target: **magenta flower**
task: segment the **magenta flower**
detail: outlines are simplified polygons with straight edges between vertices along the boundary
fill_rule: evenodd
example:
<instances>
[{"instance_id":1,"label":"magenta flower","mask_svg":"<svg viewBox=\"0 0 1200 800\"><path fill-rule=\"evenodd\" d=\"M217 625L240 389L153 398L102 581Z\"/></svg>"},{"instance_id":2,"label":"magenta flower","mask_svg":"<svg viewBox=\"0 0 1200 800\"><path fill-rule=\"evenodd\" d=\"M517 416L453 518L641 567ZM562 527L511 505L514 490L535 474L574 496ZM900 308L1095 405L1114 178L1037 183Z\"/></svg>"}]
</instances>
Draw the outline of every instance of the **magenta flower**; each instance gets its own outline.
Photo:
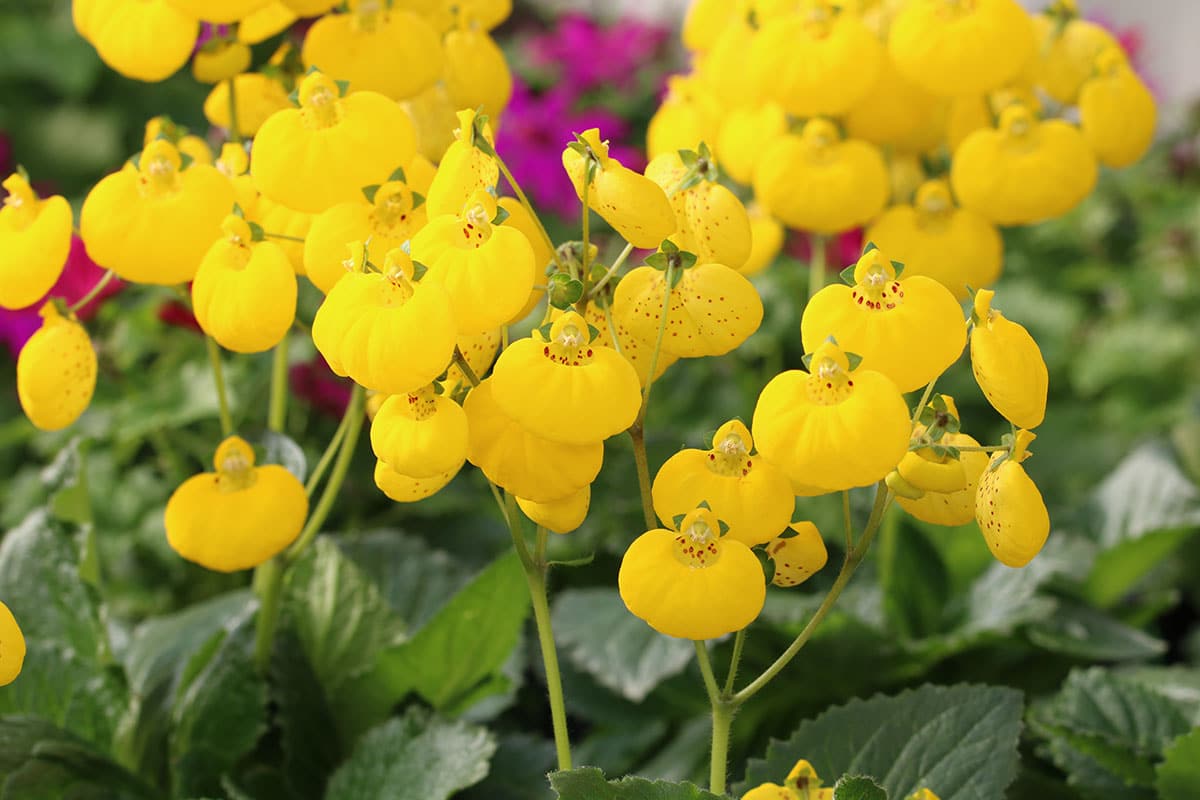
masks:
<instances>
[{"instance_id":1,"label":"magenta flower","mask_svg":"<svg viewBox=\"0 0 1200 800\"><path fill-rule=\"evenodd\" d=\"M635 85L642 66L648 62L664 47L670 36L668 28L624 19L604 28L586 14L568 13L560 17L554 30L530 38L528 45L533 65L552 71L578 95L600 88L628 89Z\"/></svg>"}]
</instances>

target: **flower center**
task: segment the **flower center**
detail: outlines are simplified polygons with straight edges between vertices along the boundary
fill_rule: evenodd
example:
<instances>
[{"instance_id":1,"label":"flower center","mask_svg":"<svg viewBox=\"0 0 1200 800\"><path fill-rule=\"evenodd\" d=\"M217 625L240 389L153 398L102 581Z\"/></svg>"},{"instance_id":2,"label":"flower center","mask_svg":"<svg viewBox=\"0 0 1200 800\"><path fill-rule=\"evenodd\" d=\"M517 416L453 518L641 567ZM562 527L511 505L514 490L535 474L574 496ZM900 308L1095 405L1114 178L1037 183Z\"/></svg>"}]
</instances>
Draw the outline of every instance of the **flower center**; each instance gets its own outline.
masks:
<instances>
[{"instance_id":1,"label":"flower center","mask_svg":"<svg viewBox=\"0 0 1200 800\"><path fill-rule=\"evenodd\" d=\"M339 123L342 117L342 107L339 88L333 80L318 72L313 72L304 78L300 85L298 95L301 108L302 119L308 129L317 130L329 128Z\"/></svg>"},{"instance_id":2,"label":"flower center","mask_svg":"<svg viewBox=\"0 0 1200 800\"><path fill-rule=\"evenodd\" d=\"M720 555L719 531L712 528L708 520L702 518L691 521L685 520L684 524L675 539L675 556L684 565L694 568L704 568L716 563Z\"/></svg>"},{"instance_id":3,"label":"flower center","mask_svg":"<svg viewBox=\"0 0 1200 800\"><path fill-rule=\"evenodd\" d=\"M417 421L424 421L435 415L437 409L436 396L431 384L413 393L408 394L408 416Z\"/></svg>"},{"instance_id":4,"label":"flower center","mask_svg":"<svg viewBox=\"0 0 1200 800\"><path fill-rule=\"evenodd\" d=\"M748 475L753 465L749 453L749 448L745 440L738 433L730 433L714 442L714 448L709 452L707 466L713 473L728 477L740 477Z\"/></svg>"},{"instance_id":5,"label":"flower center","mask_svg":"<svg viewBox=\"0 0 1200 800\"><path fill-rule=\"evenodd\" d=\"M352 21L352 29L359 32L372 32L376 30L383 19L385 10L384 5L378 0L359 0L359 2L350 4L354 15Z\"/></svg>"},{"instance_id":6,"label":"flower center","mask_svg":"<svg viewBox=\"0 0 1200 800\"><path fill-rule=\"evenodd\" d=\"M412 191L404 184L398 181L384 183L376 192L373 209L370 213L369 225L374 235L394 239L409 239L411 217L414 203Z\"/></svg>"},{"instance_id":7,"label":"flower center","mask_svg":"<svg viewBox=\"0 0 1200 800\"><path fill-rule=\"evenodd\" d=\"M239 437L231 436L222 442L214 455L214 465L216 469L216 480L219 490L223 492L233 492L245 489L253 485L256 481L255 458L253 450L248 443Z\"/></svg>"},{"instance_id":8,"label":"flower center","mask_svg":"<svg viewBox=\"0 0 1200 800\"><path fill-rule=\"evenodd\" d=\"M852 394L854 383L849 373L846 357L838 350L833 354L825 354L818 350L810 365L810 376L807 383L807 391L810 401L818 405L838 405Z\"/></svg>"},{"instance_id":9,"label":"flower center","mask_svg":"<svg viewBox=\"0 0 1200 800\"><path fill-rule=\"evenodd\" d=\"M7 178L1 185L8 191L8 195L4 198L3 205L15 220L17 229L23 229L34 220L37 214L39 202L37 195L27 181L20 174L14 173Z\"/></svg>"},{"instance_id":10,"label":"flower center","mask_svg":"<svg viewBox=\"0 0 1200 800\"><path fill-rule=\"evenodd\" d=\"M228 251L231 266L238 270L243 269L248 262L252 254L253 238L250 227L244 219L235 215L228 215L222 224L222 231L229 246Z\"/></svg>"},{"instance_id":11,"label":"flower center","mask_svg":"<svg viewBox=\"0 0 1200 800\"><path fill-rule=\"evenodd\" d=\"M144 197L164 197L175 193L179 187L182 158L176 147L164 139L156 139L144 148L139 161L139 189Z\"/></svg>"},{"instance_id":12,"label":"flower center","mask_svg":"<svg viewBox=\"0 0 1200 800\"><path fill-rule=\"evenodd\" d=\"M921 227L942 227L952 216L955 209L951 197L949 185L943 180L932 180L924 183L918 189L914 204L917 211L918 223Z\"/></svg>"},{"instance_id":13,"label":"flower center","mask_svg":"<svg viewBox=\"0 0 1200 800\"><path fill-rule=\"evenodd\" d=\"M415 291L412 282L414 271L412 260L403 250L395 249L386 254L383 275L384 279L381 283L379 302L382 307L391 308L403 306L414 295Z\"/></svg>"}]
</instances>

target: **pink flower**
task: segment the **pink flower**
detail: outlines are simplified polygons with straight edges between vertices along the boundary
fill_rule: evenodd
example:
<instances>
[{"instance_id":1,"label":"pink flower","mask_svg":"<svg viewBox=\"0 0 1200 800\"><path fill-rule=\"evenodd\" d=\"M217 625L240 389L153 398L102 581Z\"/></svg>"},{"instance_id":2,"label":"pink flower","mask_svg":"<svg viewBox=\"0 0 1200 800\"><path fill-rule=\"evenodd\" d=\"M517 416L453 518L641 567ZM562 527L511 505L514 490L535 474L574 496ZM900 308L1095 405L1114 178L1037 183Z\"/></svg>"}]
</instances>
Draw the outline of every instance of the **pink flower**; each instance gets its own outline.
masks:
<instances>
[{"instance_id":1,"label":"pink flower","mask_svg":"<svg viewBox=\"0 0 1200 800\"><path fill-rule=\"evenodd\" d=\"M323 358L318 353L312 360L306 363L293 365L290 370L289 381L292 393L307 400L320 412L336 418L342 417L349 403L351 394L351 385L348 380L337 376L332 372Z\"/></svg>"}]
</instances>

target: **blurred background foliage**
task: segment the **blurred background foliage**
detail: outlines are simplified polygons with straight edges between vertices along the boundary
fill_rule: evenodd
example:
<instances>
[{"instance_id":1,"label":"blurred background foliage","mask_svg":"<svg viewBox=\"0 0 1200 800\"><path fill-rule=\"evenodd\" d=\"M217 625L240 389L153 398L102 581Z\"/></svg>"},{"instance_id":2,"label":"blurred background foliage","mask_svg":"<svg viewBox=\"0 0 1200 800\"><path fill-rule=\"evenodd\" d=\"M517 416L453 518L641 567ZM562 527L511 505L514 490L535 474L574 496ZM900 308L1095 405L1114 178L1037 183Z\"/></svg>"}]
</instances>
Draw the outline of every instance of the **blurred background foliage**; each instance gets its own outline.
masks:
<instances>
[{"instance_id":1,"label":"blurred background foliage","mask_svg":"<svg viewBox=\"0 0 1200 800\"><path fill-rule=\"evenodd\" d=\"M0 396L0 527L0 596L46 581L62 598L78 597L112 648L96 656L73 629L62 634L83 653L69 674L38 675L49 656L33 644L22 690L0 692L0 713L33 713L88 740L147 785L258 797L315 797L361 733L399 706L426 706L490 728L497 750L489 776L464 797L533 798L553 760L535 640L525 629L526 599L502 560L509 541L481 475L469 467L442 493L413 507L393 505L371 483L373 460L363 445L327 529L339 533L293 580L279 660L302 666L272 673L273 693L307 687L326 701L304 719L236 665L249 601L245 575L219 576L184 563L165 546L161 512L172 489L207 463L220 432L203 342L167 290L144 287L119 293L102 305L90 330L99 349L101 377L94 404L78 425L60 434L35 434L17 407L12 356L6 352ZM1187 120L1138 167L1104 177L1094 197L1064 219L1006 233L1007 259L997 304L1032 331L1050 367L1050 406L1027 467L1049 503L1054 530L1045 552L1024 571L994 564L976 528L934 529L893 510L871 559L803 655L735 723L731 775L806 718L850 699L927 683L989 683L1022 689L1028 706L1015 798L1183 798L1155 787L1170 744L1200 722L1200 326L1200 162L1196 120ZM596 557L587 566L555 570L552 595L577 762L666 780L695 779L706 771L708 709L689 644L660 638L624 611L614 590L618 558L642 525L629 443L610 440L590 517L579 532L552 540L552 558ZM164 112L195 131L207 130L199 110L206 91L185 71L158 85L131 82L106 69L72 30L67 2L4 0L0 19L0 172L19 162L44 186L79 202L93 182L138 149L147 116ZM558 151L568 133L597 123L635 155L675 54L672 31L628 22L619 31L578 16L550 20L522 7L500 33L521 81L499 143L565 238L574 225L563 205ZM699 447L727 418L748 416L767 377L800 364L797 298L806 280L804 262L787 253L757 280L767 310L762 328L734 357L674 366L656 387L648 424L652 466L682 446ZM325 370L307 337L293 337L289 437L312 464L334 431L349 388ZM797 591L774 590L747 643L744 674L763 669L798 632L832 580L831 567ZM226 359L238 429L262 443L270 355ZM956 397L965 428L983 442L1007 432L961 363L938 387ZM190 681L226 657L251 719L219 716ZM831 566L841 558L839 507L830 498L798 502L798 514L816 521L829 540ZM614 74L583 74L560 54L598 40L618 63ZM439 679L462 659L479 666L435 689L409 668L423 657ZM31 547L65 525L83 546L79 553ZM305 756L288 737L329 728L327 752ZM21 620L28 635L63 624L63 611L50 608L42 620ZM179 767L174 755L202 745L217 755ZM62 700L68 679L91 688L87 702ZM299 318L311 322L319 296L308 286ZM305 592L332 591L332 607L312 608ZM282 715L274 737L258 738L268 713ZM453 616L464 609L493 615L477 626ZM166 712L189 685L193 707ZM851 498L861 519L870 498L864 490ZM1146 719L1117 714L1126 705L1149 709ZM55 567L56 556L81 561L77 572ZM179 727L190 712L214 727ZM727 664L729 641L716 644L716 663Z\"/></svg>"}]
</instances>

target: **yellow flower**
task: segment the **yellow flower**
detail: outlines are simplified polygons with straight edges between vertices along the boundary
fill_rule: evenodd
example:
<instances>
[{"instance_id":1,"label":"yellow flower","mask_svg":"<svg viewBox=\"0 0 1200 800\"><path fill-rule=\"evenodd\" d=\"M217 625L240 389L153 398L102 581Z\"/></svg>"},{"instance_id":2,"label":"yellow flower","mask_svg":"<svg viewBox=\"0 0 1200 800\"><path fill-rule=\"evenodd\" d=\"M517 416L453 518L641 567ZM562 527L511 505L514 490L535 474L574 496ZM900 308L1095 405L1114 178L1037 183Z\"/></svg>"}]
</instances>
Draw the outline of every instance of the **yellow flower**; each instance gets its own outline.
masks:
<instances>
[{"instance_id":1,"label":"yellow flower","mask_svg":"<svg viewBox=\"0 0 1200 800\"><path fill-rule=\"evenodd\" d=\"M566 444L552 441L531 433L506 414L497 402L493 393L494 379L490 378L483 381L467 395L464 405L469 424L468 460L483 471L490 481L509 492L530 502L549 503L569 497L591 483L599 473L602 464L604 448L599 440L581 444Z\"/></svg>"},{"instance_id":2,"label":"yellow flower","mask_svg":"<svg viewBox=\"0 0 1200 800\"><path fill-rule=\"evenodd\" d=\"M991 308L994 291L981 290L976 293L972 317L973 324L970 339L971 364L976 381L993 407L1014 425L1024 428L1036 428L1044 419L1048 386L1048 371L1038 345L1023 326L1006 318L1001 311Z\"/></svg>"},{"instance_id":3,"label":"yellow flower","mask_svg":"<svg viewBox=\"0 0 1200 800\"><path fill-rule=\"evenodd\" d=\"M613 303L611 297L598 297L588 305L585 316L586 321L599 331L595 343L618 351L636 370L640 384L644 387L649 376L650 359L654 349L654 342L641 339L634 335L626 324L613 313L605 314L605 305ZM660 351L656 364L654 380L662 376L671 365L678 361L679 357L665 352ZM609 324L610 316L612 320L611 330ZM615 344L613 335L614 330L616 337Z\"/></svg>"},{"instance_id":4,"label":"yellow flower","mask_svg":"<svg viewBox=\"0 0 1200 800\"><path fill-rule=\"evenodd\" d=\"M256 567L278 554L298 537L307 516L308 503L303 484L284 467L277 465L255 466L255 454L249 444L237 436L231 436L221 443L214 456L215 471L192 476L177 488L168 501L165 513L165 528L169 545L183 558L215 571L232 572Z\"/></svg>"},{"instance_id":5,"label":"yellow flower","mask_svg":"<svg viewBox=\"0 0 1200 800\"><path fill-rule=\"evenodd\" d=\"M546 503L540 503L523 498L517 497L516 502L526 516L538 525L558 534L567 534L577 529L583 522L588 512L590 503L590 486L584 486L582 489L564 498Z\"/></svg>"},{"instance_id":6,"label":"yellow flower","mask_svg":"<svg viewBox=\"0 0 1200 800\"><path fill-rule=\"evenodd\" d=\"M62 316L54 305L48 302L41 309L42 325L29 339L20 352L17 362L17 392L22 409L34 426L45 431L59 430L69 426L87 409L94 392L97 374L97 358L86 332L73 315Z\"/></svg>"},{"instance_id":7,"label":"yellow flower","mask_svg":"<svg viewBox=\"0 0 1200 800\"><path fill-rule=\"evenodd\" d=\"M193 60L193 75L198 82L214 84L233 77L246 71L251 64L251 50L245 43L231 40L214 40L198 50Z\"/></svg>"},{"instance_id":8,"label":"yellow flower","mask_svg":"<svg viewBox=\"0 0 1200 800\"><path fill-rule=\"evenodd\" d=\"M997 129L978 130L967 137L955 152L951 173L952 187L961 204L978 212L1000 225L1020 225L1060 216L1075 207L1095 186L1098 170L1095 156L1080 131L1070 123L1056 119L1039 122L1025 106L1018 104L1004 109Z\"/></svg>"},{"instance_id":9,"label":"yellow flower","mask_svg":"<svg viewBox=\"0 0 1200 800\"><path fill-rule=\"evenodd\" d=\"M501 329L496 329L478 334L462 335L457 336L457 346L476 377L486 374L496 358L502 340ZM442 384L446 393L453 395L461 388L466 389L471 388L471 382L465 375L457 363L451 363Z\"/></svg>"},{"instance_id":10,"label":"yellow flower","mask_svg":"<svg viewBox=\"0 0 1200 800\"><path fill-rule=\"evenodd\" d=\"M408 394L390 396L380 407L371 426L370 437L373 450L377 458L398 473L414 478L428 478L454 469L466 459L468 440L468 419L462 408L446 395L435 393L431 385Z\"/></svg>"},{"instance_id":11,"label":"yellow flower","mask_svg":"<svg viewBox=\"0 0 1200 800\"><path fill-rule=\"evenodd\" d=\"M623 557L618 578L620 594L630 612L664 635L693 640L713 639L744 628L760 614L765 600L765 580L761 566L747 544L721 536L720 522L710 509L699 507L687 514L674 530L656 529L642 534L630 546Z\"/></svg>"},{"instance_id":12,"label":"yellow flower","mask_svg":"<svg viewBox=\"0 0 1200 800\"><path fill-rule=\"evenodd\" d=\"M202 329L224 348L241 353L264 352L280 343L294 322L297 292L295 273L287 256L280 247L269 241L253 242L251 231L244 219L231 215L223 223L224 237L214 242L198 268L191 290L195 316Z\"/></svg>"},{"instance_id":13,"label":"yellow flower","mask_svg":"<svg viewBox=\"0 0 1200 800\"><path fill-rule=\"evenodd\" d=\"M1096 76L1084 82L1079 98L1080 123L1083 135L1101 163L1114 168L1126 167L1141 159L1153 142L1157 118L1157 107L1153 95L1128 64L1122 52L1115 47L1101 54L1096 63Z\"/></svg>"},{"instance_id":14,"label":"yellow flower","mask_svg":"<svg viewBox=\"0 0 1200 800\"><path fill-rule=\"evenodd\" d=\"M703 263L688 267L675 267L679 282L671 288L662 352L684 358L723 355L737 348L760 327L763 312L761 300L754 286L741 274L723 264ZM615 294L613 309L615 317L634 337L653 344L657 339L667 287L665 271L649 266L643 266L630 271L619 283Z\"/></svg>"},{"instance_id":15,"label":"yellow flower","mask_svg":"<svg viewBox=\"0 0 1200 800\"><path fill-rule=\"evenodd\" d=\"M442 76L448 96L457 108L482 109L485 114L498 117L510 101L513 86L512 75L503 52L487 32L469 27L460 27L447 33L444 39L446 68Z\"/></svg>"},{"instance_id":16,"label":"yellow flower","mask_svg":"<svg viewBox=\"0 0 1200 800\"><path fill-rule=\"evenodd\" d=\"M750 255L740 270L743 275L751 276L763 271L773 264L781 251L785 242L786 232L782 224L767 213L757 204L752 204L747 210L750 221L752 242Z\"/></svg>"},{"instance_id":17,"label":"yellow flower","mask_svg":"<svg viewBox=\"0 0 1200 800\"><path fill-rule=\"evenodd\" d=\"M464 207L478 191L494 189L499 179L498 165L485 150L493 150L494 142L490 125L482 121L473 109L457 112L458 126L454 140L445 151L428 191L426 204L430 218L461 213Z\"/></svg>"},{"instance_id":18,"label":"yellow flower","mask_svg":"<svg viewBox=\"0 0 1200 800\"><path fill-rule=\"evenodd\" d=\"M929 91L939 95L950 96L982 93L998 87L1018 74L1034 54L1034 33L1030 17L1015 0L972 0L968 2L937 0L913 0L902 9L893 22L888 37L888 49L897 67L906 77Z\"/></svg>"},{"instance_id":19,"label":"yellow flower","mask_svg":"<svg viewBox=\"0 0 1200 800\"><path fill-rule=\"evenodd\" d=\"M265 6L268 0L168 0L169 4L192 17L203 21L222 25L236 22Z\"/></svg>"},{"instance_id":20,"label":"yellow flower","mask_svg":"<svg viewBox=\"0 0 1200 800\"><path fill-rule=\"evenodd\" d=\"M888 209L867 228L865 237L905 265L905 277L926 276L935 280L951 291L959 302L967 298L967 286L978 288L990 285L1000 276L1003 260L1003 241L996 227L979 213L954 206L948 182L940 179L924 182L918 190L912 205L896 205Z\"/></svg>"},{"instance_id":21,"label":"yellow flower","mask_svg":"<svg viewBox=\"0 0 1200 800\"><path fill-rule=\"evenodd\" d=\"M377 461L374 473L374 479L377 487L393 501L401 503L412 503L431 497L451 482L460 470L464 462L460 461L453 469L430 477L416 478L400 474L382 461Z\"/></svg>"},{"instance_id":22,"label":"yellow flower","mask_svg":"<svg viewBox=\"0 0 1200 800\"><path fill-rule=\"evenodd\" d=\"M944 125L945 142L953 152L973 133L980 130L992 130L998 118L1005 109L1013 105L1023 105L1037 115L1042 111L1041 99L1031 84L1019 83L1010 83L999 89L983 95L969 95L956 97L947 101Z\"/></svg>"},{"instance_id":23,"label":"yellow flower","mask_svg":"<svg viewBox=\"0 0 1200 800\"><path fill-rule=\"evenodd\" d=\"M21 671L26 652L26 643L22 632L13 614L6 604L0 601L0 686L5 686L13 682Z\"/></svg>"},{"instance_id":24,"label":"yellow flower","mask_svg":"<svg viewBox=\"0 0 1200 800\"><path fill-rule=\"evenodd\" d=\"M686 449L679 451L663 464L653 482L652 495L655 512L664 523L669 523L676 515L685 514L705 501L722 522L728 525L727 536L751 546L768 542L788 527L794 507L794 498L788 478L774 466L763 459L752 455L753 441L750 432L742 422L733 419L718 429L712 440L712 450Z\"/></svg>"},{"instance_id":25,"label":"yellow flower","mask_svg":"<svg viewBox=\"0 0 1200 800\"><path fill-rule=\"evenodd\" d=\"M830 0L806 0L803 10L768 21L762 25L750 48L747 67L762 88L763 94L779 102L787 112L797 117L836 116L844 114L856 105L874 85L882 69L885 52L883 45L873 32L856 15L839 13Z\"/></svg>"},{"instance_id":26,"label":"yellow flower","mask_svg":"<svg viewBox=\"0 0 1200 800\"><path fill-rule=\"evenodd\" d=\"M765 100L765 82L756 78L746 67L747 54L754 45L758 35L758 26L751 26L746 13L738 13L725 29L718 35L709 51L697 58L696 75L718 101L724 110L758 105Z\"/></svg>"},{"instance_id":27,"label":"yellow flower","mask_svg":"<svg viewBox=\"0 0 1200 800\"><path fill-rule=\"evenodd\" d=\"M304 269L311 281L323 292L328 293L346 273L344 262L347 243L368 240L374 253L386 253L405 244L426 221L425 208L414 208L415 198L412 188L400 180L390 180L375 189L369 203L363 195L356 201L340 203L314 216L303 246Z\"/></svg>"},{"instance_id":28,"label":"yellow flower","mask_svg":"<svg viewBox=\"0 0 1200 800\"><path fill-rule=\"evenodd\" d=\"M408 164L416 154L415 131L406 113L392 100L376 92L362 91L341 98L339 88L330 77L314 70L301 81L298 92L300 107L278 111L264 122L255 139L250 172L258 189L272 199L295 210L316 213L338 203L358 200L363 186L381 183L397 168Z\"/></svg>"},{"instance_id":29,"label":"yellow flower","mask_svg":"<svg viewBox=\"0 0 1200 800\"><path fill-rule=\"evenodd\" d=\"M627 430L636 419L641 403L641 393L637 373L630 364L613 350L594 341L586 321L577 312L569 311L553 322L548 331L535 330L530 338L518 340L501 353L493 371L493 388L496 402L506 415L537 436L566 444L586 444L600 441Z\"/></svg>"},{"instance_id":30,"label":"yellow flower","mask_svg":"<svg viewBox=\"0 0 1200 800\"><path fill-rule=\"evenodd\" d=\"M751 249L751 235L750 222L746 209L736 195L709 174L697 184L675 192L670 199L676 215L677 230L669 239L682 250L695 254L701 263L719 263L736 270L740 269L749 257ZM680 185L689 171L678 152L669 152L654 158L646 168L645 174L666 191ZM708 158L706 147L702 149L699 159Z\"/></svg>"},{"instance_id":31,"label":"yellow flower","mask_svg":"<svg viewBox=\"0 0 1200 800\"><path fill-rule=\"evenodd\" d=\"M938 97L928 92L904 76L889 56L884 59L878 78L864 96L848 112L845 119L845 127L849 138L867 141L877 145L894 145L905 151L915 138L919 138L930 117L936 117L940 102Z\"/></svg>"},{"instance_id":32,"label":"yellow flower","mask_svg":"<svg viewBox=\"0 0 1200 800\"><path fill-rule=\"evenodd\" d=\"M240 42L251 45L260 43L290 27L297 19L297 14L280 0L272 0L240 21L237 31L237 37Z\"/></svg>"},{"instance_id":33,"label":"yellow flower","mask_svg":"<svg viewBox=\"0 0 1200 800\"><path fill-rule=\"evenodd\" d=\"M1037 84L1054 100L1063 105L1075 105L1085 81L1092 77L1097 57L1107 49L1120 46L1115 38L1100 25L1073 15L1065 20L1057 13L1034 15L1033 22L1036 38L1040 45L1035 52L1036 59L1033 69Z\"/></svg>"},{"instance_id":34,"label":"yellow flower","mask_svg":"<svg viewBox=\"0 0 1200 800\"><path fill-rule=\"evenodd\" d=\"M0 184L8 193L0 207L0 307L14 309L27 307L46 295L61 275L70 250L73 220L71 208L64 198L58 195L40 199L23 175L14 173Z\"/></svg>"},{"instance_id":35,"label":"yellow flower","mask_svg":"<svg viewBox=\"0 0 1200 800\"><path fill-rule=\"evenodd\" d=\"M702 83L694 77L678 75L668 78L668 93L649 122L647 130L647 154L652 159L666 153L674 153L680 150L695 150L702 142L711 141L715 138L723 111L716 99Z\"/></svg>"},{"instance_id":36,"label":"yellow flower","mask_svg":"<svg viewBox=\"0 0 1200 800\"><path fill-rule=\"evenodd\" d=\"M414 97L437 82L446 63L438 32L421 16L374 0L351 0L348 13L326 15L315 22L305 37L302 54L305 65L317 67L334 79L349 81L349 92L368 90L398 100Z\"/></svg>"},{"instance_id":37,"label":"yellow flower","mask_svg":"<svg viewBox=\"0 0 1200 800\"><path fill-rule=\"evenodd\" d=\"M865 224L885 208L889 193L889 178L887 168L878 148L858 140L842 140L834 123L827 119L816 118L807 122L800 136L786 135L774 140L764 152L755 172L754 187L756 197L766 210L790 227L825 234L837 233Z\"/></svg>"},{"instance_id":38,"label":"yellow flower","mask_svg":"<svg viewBox=\"0 0 1200 800\"><path fill-rule=\"evenodd\" d=\"M828 559L828 554L823 538L814 523L807 521L802 521L789 526L795 534L787 538L775 538L767 544L765 551L774 564L775 570L772 582L776 586L788 588L801 584L824 567Z\"/></svg>"},{"instance_id":39,"label":"yellow flower","mask_svg":"<svg viewBox=\"0 0 1200 800\"><path fill-rule=\"evenodd\" d=\"M126 77L149 82L161 81L173 74L191 58L199 27L196 17L185 12L166 0L90 0L90 2L73 3L84 7L72 12L77 31L95 47L102 60L109 66Z\"/></svg>"},{"instance_id":40,"label":"yellow flower","mask_svg":"<svg viewBox=\"0 0 1200 800\"><path fill-rule=\"evenodd\" d=\"M493 224L497 211L496 198L484 191L477 191L457 214L433 218L412 239L412 258L429 268L424 282L442 286L449 297L458 331L463 334L481 333L507 324L526 304L535 283L535 256L528 239L518 229Z\"/></svg>"},{"instance_id":41,"label":"yellow flower","mask_svg":"<svg viewBox=\"0 0 1200 800\"><path fill-rule=\"evenodd\" d=\"M299 17L315 17L323 14L331 9L338 4L338 0L282 0L283 4Z\"/></svg>"},{"instance_id":42,"label":"yellow flower","mask_svg":"<svg viewBox=\"0 0 1200 800\"><path fill-rule=\"evenodd\" d=\"M445 153L455 139L457 124L456 108L449 97L443 84L438 83L415 96L400 103L413 121L416 130L418 151L423 156L431 161L442 161Z\"/></svg>"},{"instance_id":43,"label":"yellow flower","mask_svg":"<svg viewBox=\"0 0 1200 800\"><path fill-rule=\"evenodd\" d=\"M501 225L517 230L523 235L530 246L534 256L535 278L544 274L547 267L553 259L553 252L541 234L537 223L527 208L516 199L511 197L500 197L497 202L498 209L502 209L507 216ZM527 318L537 306L545 294L545 290L537 287L531 289L525 303L520 310L516 312L507 324L512 325L520 322Z\"/></svg>"},{"instance_id":44,"label":"yellow flower","mask_svg":"<svg viewBox=\"0 0 1200 800\"><path fill-rule=\"evenodd\" d=\"M260 73L242 73L232 79L236 94L238 133L245 138L255 136L266 120L276 113L291 107L285 90L279 81ZM206 119L214 126L230 129L229 80L223 80L215 85L207 97L203 107Z\"/></svg>"},{"instance_id":45,"label":"yellow flower","mask_svg":"<svg viewBox=\"0 0 1200 800\"><path fill-rule=\"evenodd\" d=\"M257 223L267 232L292 238L273 238L272 241L284 251L297 275L305 275L304 256L306 241L293 241L293 239L306 240L314 219L313 215L293 210L260 195L256 202L250 207L243 206L247 219ZM346 241L353 241L360 237Z\"/></svg>"},{"instance_id":46,"label":"yellow flower","mask_svg":"<svg viewBox=\"0 0 1200 800\"><path fill-rule=\"evenodd\" d=\"M185 167L178 149L163 138L151 142L142 152L135 167L130 165L102 179L85 198L80 219L81 234L91 258L102 267L113 269L121 278L138 283L173 285L190 281L211 243L221 235L221 223L234 207L234 192L229 180L211 166L195 163Z\"/></svg>"},{"instance_id":47,"label":"yellow flower","mask_svg":"<svg viewBox=\"0 0 1200 800\"><path fill-rule=\"evenodd\" d=\"M498 26L510 16L512 11L512 0L406 0L406 4L411 6L428 19L441 32L447 32L460 23L488 31Z\"/></svg>"},{"instance_id":48,"label":"yellow flower","mask_svg":"<svg viewBox=\"0 0 1200 800\"><path fill-rule=\"evenodd\" d=\"M919 423L914 427L913 441L927 441L938 446L927 446L907 452L896 469L900 477L921 496L914 498L897 495L897 502L911 515L931 524L954 526L966 524L974 519L976 494L979 478L988 465L988 454L973 450L954 456L948 448L979 448L979 443L972 437L959 431L959 415L953 399L946 395L938 395L926 409L925 414L930 424ZM930 433L937 435L936 441Z\"/></svg>"},{"instance_id":49,"label":"yellow flower","mask_svg":"<svg viewBox=\"0 0 1200 800\"><path fill-rule=\"evenodd\" d=\"M683 23L682 40L687 50L703 52L711 48L724 30L736 21L738 10L737 4L726 0L694 0L689 6Z\"/></svg>"},{"instance_id":50,"label":"yellow flower","mask_svg":"<svg viewBox=\"0 0 1200 800\"><path fill-rule=\"evenodd\" d=\"M986 542L994 557L1007 566L1017 568L1025 566L1039 553L1048 538L1050 523L1047 510L1037 487L1026 473L1022 463L1030 454L1026 448L1037 437L1029 431L1022 429L1014 436L1011 452L995 453L980 480L976 498L975 515Z\"/></svg>"},{"instance_id":51,"label":"yellow flower","mask_svg":"<svg viewBox=\"0 0 1200 800\"><path fill-rule=\"evenodd\" d=\"M722 170L738 183L748 185L752 184L755 171L763 153L771 142L785 133L787 129L786 113L777 103L767 102L760 105L729 109L724 115L715 144L715 150Z\"/></svg>"},{"instance_id":52,"label":"yellow flower","mask_svg":"<svg viewBox=\"0 0 1200 800\"><path fill-rule=\"evenodd\" d=\"M798 493L819 494L868 485L884 478L895 467L907 450L912 425L903 398L891 379L876 371L858 369L852 372L846 355L835 342L825 341L812 354L808 374L792 369L773 378L760 394L753 418L752 431L760 454L785 471Z\"/></svg>"},{"instance_id":53,"label":"yellow flower","mask_svg":"<svg viewBox=\"0 0 1200 800\"><path fill-rule=\"evenodd\" d=\"M651 180L623 166L617 159L609 157L607 142L601 141L599 130L592 128L580 135L580 140L565 148L562 157L563 165L581 201L588 172L594 171L588 186L588 206L611 224L619 234L636 247L657 248L663 240L676 231L675 213L663 189Z\"/></svg>"},{"instance_id":54,"label":"yellow flower","mask_svg":"<svg viewBox=\"0 0 1200 800\"><path fill-rule=\"evenodd\" d=\"M424 281L413 282L413 261L400 250L392 250L386 257L382 274L362 272L364 257L361 242L351 246L350 272L333 287L322 303L314 319L312 334L314 343L335 373L348 376L365 388L389 394L405 395L429 384L445 370L452 358L456 336L449 299L441 286Z\"/></svg>"},{"instance_id":55,"label":"yellow flower","mask_svg":"<svg viewBox=\"0 0 1200 800\"><path fill-rule=\"evenodd\" d=\"M881 249L873 248L861 257L854 269L854 286L830 285L819 291L804 308L801 323L802 341L807 352L814 352L827 337L833 337L844 350L862 356L862 368L880 372L892 379L902 393L922 387L938 377L958 359L966 344L966 327L961 308L950 291L933 279L919 275L898 280L896 268Z\"/></svg>"}]
</instances>

